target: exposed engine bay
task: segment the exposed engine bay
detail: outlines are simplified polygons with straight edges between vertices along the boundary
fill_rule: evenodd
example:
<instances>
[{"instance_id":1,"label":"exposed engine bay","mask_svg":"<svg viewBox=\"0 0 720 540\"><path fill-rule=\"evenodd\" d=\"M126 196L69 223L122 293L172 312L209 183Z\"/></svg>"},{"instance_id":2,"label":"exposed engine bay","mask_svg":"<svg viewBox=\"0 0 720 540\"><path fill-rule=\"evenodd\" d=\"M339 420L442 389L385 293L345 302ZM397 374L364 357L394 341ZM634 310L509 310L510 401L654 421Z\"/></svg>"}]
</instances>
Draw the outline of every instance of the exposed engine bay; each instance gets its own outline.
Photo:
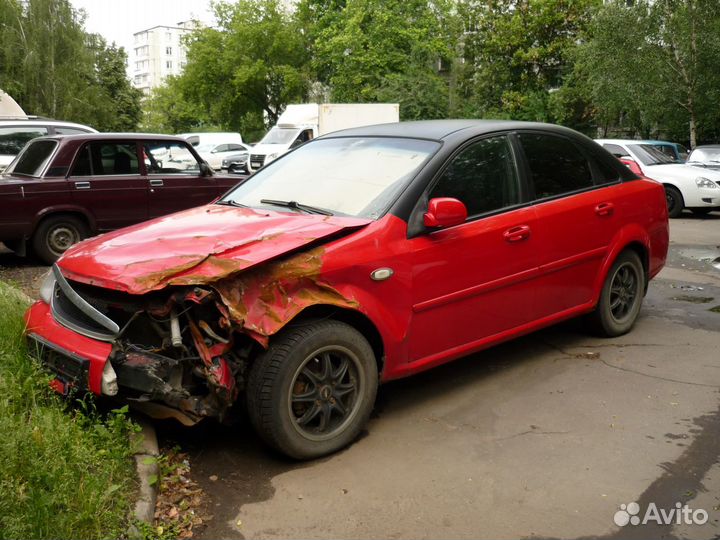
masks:
<instances>
[{"instance_id":1,"label":"exposed engine bay","mask_svg":"<svg viewBox=\"0 0 720 540\"><path fill-rule=\"evenodd\" d=\"M212 289L201 287L183 287L137 296L73 282L72 290L95 310L117 324L120 330L112 338L112 351L103 376L103 393L110 395L121 394L124 400L154 416L175 418L186 424L192 424L205 417L214 417L222 420L244 386L244 375L251 351L261 346L249 336L235 331L227 309ZM64 287L58 286L52 301L54 316L81 333L98 326L87 313L83 313L64 293Z\"/></svg>"}]
</instances>

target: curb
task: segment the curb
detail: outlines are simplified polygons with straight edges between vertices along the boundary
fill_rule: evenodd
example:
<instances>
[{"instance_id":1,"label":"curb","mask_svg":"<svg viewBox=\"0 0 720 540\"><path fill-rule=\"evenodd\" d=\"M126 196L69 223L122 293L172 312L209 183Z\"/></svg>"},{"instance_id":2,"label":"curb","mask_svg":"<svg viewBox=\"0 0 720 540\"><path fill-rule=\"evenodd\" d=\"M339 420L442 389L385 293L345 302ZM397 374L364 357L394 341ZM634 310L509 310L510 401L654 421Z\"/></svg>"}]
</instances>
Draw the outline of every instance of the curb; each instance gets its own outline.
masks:
<instances>
[{"instance_id":1,"label":"curb","mask_svg":"<svg viewBox=\"0 0 720 540\"><path fill-rule=\"evenodd\" d=\"M153 525L157 493L159 468L157 461L159 454L158 444L155 430L153 426L146 418L137 417L133 419L141 426L141 432L133 434L131 442L139 448L134 455L139 483L139 495L134 508L133 515L135 520ZM130 526L129 537L139 539L142 535L134 524ZM155 481L151 483L153 476Z\"/></svg>"},{"instance_id":2,"label":"curb","mask_svg":"<svg viewBox=\"0 0 720 540\"><path fill-rule=\"evenodd\" d=\"M159 467L157 461L159 450L156 433L153 425L144 417L136 417L132 419L141 426L141 432L131 434L131 444L138 449L134 456L139 484L139 495L133 511L134 520L153 525L159 477ZM22 301L30 305L35 301L22 291L13 287L13 293ZM129 538L142 538L143 536L133 522L129 528ZM151 484L151 478L155 479Z\"/></svg>"},{"instance_id":3,"label":"curb","mask_svg":"<svg viewBox=\"0 0 720 540\"><path fill-rule=\"evenodd\" d=\"M137 450L134 456L139 484L139 495L133 511L133 517L138 521L153 525L159 477L159 467L157 461L159 450L156 433L154 427L147 418L138 416L132 419L141 427L141 432L131 434L131 445L135 446ZM13 287L14 294L22 301L31 305L35 301L22 291ZM131 524L129 531L129 538L142 538L143 536L137 528L135 524ZM152 478L156 479L151 483Z\"/></svg>"}]
</instances>

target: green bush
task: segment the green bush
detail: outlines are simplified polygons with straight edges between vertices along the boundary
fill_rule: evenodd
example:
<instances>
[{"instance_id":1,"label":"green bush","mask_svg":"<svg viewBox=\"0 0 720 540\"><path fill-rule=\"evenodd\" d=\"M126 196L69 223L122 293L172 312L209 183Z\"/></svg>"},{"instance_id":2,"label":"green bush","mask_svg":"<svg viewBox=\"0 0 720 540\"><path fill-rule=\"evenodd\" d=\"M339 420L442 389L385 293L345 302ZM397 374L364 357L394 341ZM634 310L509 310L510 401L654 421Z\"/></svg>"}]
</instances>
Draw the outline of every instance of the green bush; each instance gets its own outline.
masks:
<instances>
[{"instance_id":1,"label":"green bush","mask_svg":"<svg viewBox=\"0 0 720 540\"><path fill-rule=\"evenodd\" d=\"M51 391L47 385L50 379L28 355L22 334L24 324L22 315L28 304L12 288L0 282L0 538L118 538L126 534L136 483L129 434L137 428L126 418L127 408L101 415L93 410L92 401L69 404Z\"/></svg>"}]
</instances>

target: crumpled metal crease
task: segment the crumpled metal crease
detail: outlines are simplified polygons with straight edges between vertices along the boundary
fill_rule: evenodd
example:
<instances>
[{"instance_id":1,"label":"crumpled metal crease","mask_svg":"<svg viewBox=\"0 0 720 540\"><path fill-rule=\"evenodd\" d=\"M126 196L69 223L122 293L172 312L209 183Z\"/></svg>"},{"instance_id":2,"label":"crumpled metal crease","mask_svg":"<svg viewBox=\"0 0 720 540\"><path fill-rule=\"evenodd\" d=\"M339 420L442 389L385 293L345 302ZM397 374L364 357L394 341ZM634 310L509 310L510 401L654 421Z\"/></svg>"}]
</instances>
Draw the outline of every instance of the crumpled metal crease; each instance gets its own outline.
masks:
<instances>
[{"instance_id":1,"label":"crumpled metal crease","mask_svg":"<svg viewBox=\"0 0 720 540\"><path fill-rule=\"evenodd\" d=\"M320 278L324 248L319 247L282 260L271 262L210 284L219 294L223 303L227 306L231 320L262 345L267 346L268 337L276 333L298 314L309 306L321 304L356 309L360 306L355 299L345 297L336 289Z\"/></svg>"}]
</instances>

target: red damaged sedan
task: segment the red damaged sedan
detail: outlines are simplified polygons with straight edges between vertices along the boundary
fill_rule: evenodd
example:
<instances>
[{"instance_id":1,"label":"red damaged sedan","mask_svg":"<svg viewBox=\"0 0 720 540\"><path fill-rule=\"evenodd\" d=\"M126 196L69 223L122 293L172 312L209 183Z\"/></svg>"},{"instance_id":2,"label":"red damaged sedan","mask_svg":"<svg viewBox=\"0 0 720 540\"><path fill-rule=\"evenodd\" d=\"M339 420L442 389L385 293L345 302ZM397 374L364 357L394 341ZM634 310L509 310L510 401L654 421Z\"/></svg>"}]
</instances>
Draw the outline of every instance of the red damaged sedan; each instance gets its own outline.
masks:
<instances>
[{"instance_id":1,"label":"red damaged sedan","mask_svg":"<svg viewBox=\"0 0 720 540\"><path fill-rule=\"evenodd\" d=\"M173 417L189 425L207 417L222 418L236 401L243 400L255 428L269 445L295 458L314 458L340 449L359 435L373 407L378 383L412 374L574 316L584 315L595 330L609 337L629 332L637 317L649 281L664 266L668 245L667 209L662 185L633 173L591 140L571 130L552 125L517 122L450 120L380 125L337 132L308 143L267 166L216 202L89 239L68 250L47 275L39 300L27 311L27 337L56 378L52 385L62 393L88 390L98 395L117 396L156 417Z\"/></svg>"}]
</instances>

